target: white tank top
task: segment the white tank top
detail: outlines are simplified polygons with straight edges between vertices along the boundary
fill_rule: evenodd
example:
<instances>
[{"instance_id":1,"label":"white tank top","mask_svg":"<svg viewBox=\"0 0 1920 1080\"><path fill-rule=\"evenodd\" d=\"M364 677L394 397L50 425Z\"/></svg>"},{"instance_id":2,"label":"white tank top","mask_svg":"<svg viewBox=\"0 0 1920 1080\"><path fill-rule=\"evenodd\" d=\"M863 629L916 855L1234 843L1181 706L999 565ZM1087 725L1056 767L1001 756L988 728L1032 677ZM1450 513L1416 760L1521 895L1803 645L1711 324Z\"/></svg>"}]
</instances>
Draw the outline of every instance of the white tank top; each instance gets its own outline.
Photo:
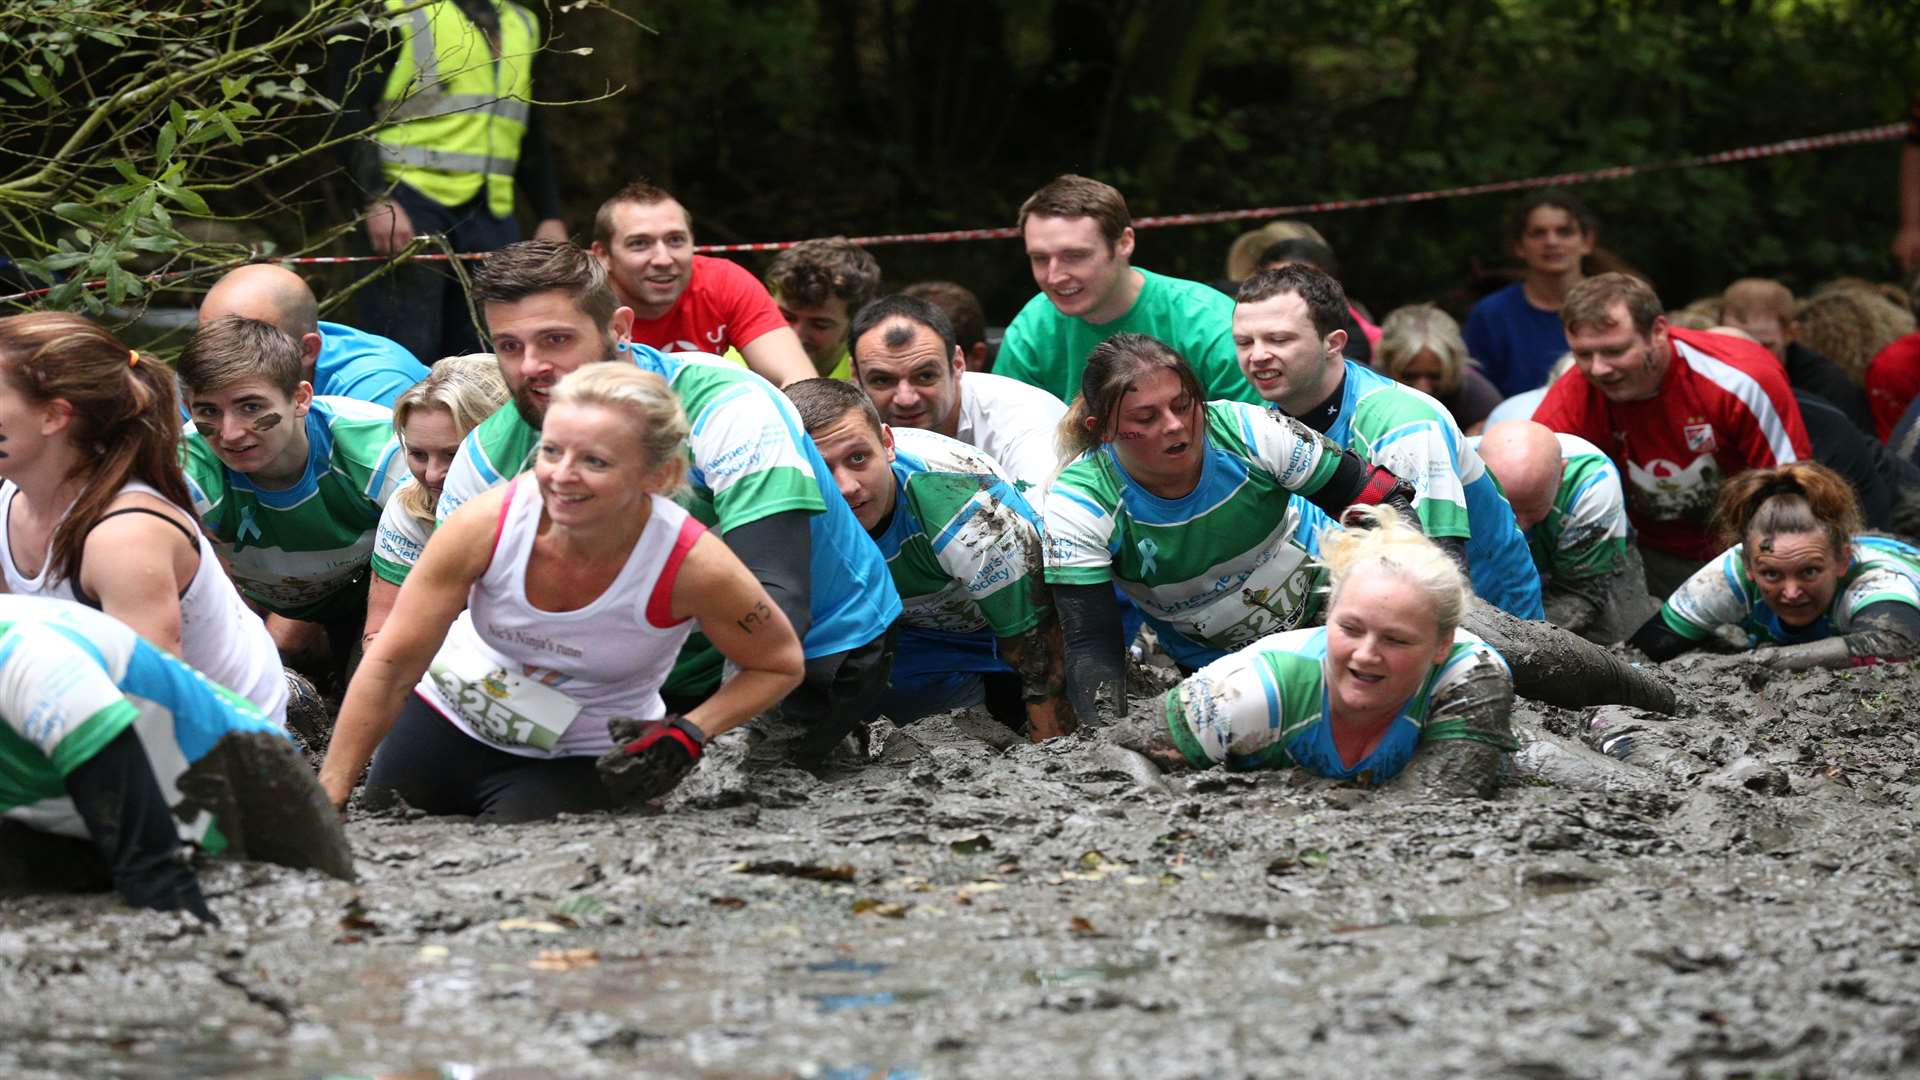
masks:
<instances>
[{"instance_id":1,"label":"white tank top","mask_svg":"<svg viewBox=\"0 0 1920 1080\"><path fill-rule=\"evenodd\" d=\"M559 612L537 609L527 601L525 574L544 506L537 483L515 481L503 505L488 568L470 590L467 609L457 617L416 692L464 733L500 750L526 757L592 756L610 749L609 718L659 719L666 710L658 692L692 629L690 620L673 621L670 597L679 565L705 528L670 500L652 495L650 517L619 574L601 595L580 608Z\"/></svg>"},{"instance_id":2,"label":"white tank top","mask_svg":"<svg viewBox=\"0 0 1920 1080\"><path fill-rule=\"evenodd\" d=\"M260 617L248 608L223 570L206 534L195 529L199 563L180 601L182 659L217 683L242 696L278 722L286 723L287 687L277 648ZM16 565L9 540L11 510L19 488L10 481L0 482L0 567L8 591L18 595L50 597L81 602L97 609L98 605L78 596L74 581L54 574L50 538L39 575L27 578ZM128 481L119 493L142 493L168 503L164 495L142 481Z\"/></svg>"}]
</instances>

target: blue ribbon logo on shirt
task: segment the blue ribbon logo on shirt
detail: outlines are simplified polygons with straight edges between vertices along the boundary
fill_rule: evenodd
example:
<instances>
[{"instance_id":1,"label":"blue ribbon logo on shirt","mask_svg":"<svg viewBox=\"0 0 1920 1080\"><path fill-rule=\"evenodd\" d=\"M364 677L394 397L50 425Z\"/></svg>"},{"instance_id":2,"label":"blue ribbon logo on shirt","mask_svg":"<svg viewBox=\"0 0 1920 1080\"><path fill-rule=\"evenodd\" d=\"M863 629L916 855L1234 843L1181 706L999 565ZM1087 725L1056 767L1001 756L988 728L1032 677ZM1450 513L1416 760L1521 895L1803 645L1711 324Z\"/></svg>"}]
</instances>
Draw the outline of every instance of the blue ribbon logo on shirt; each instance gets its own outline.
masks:
<instances>
[{"instance_id":1,"label":"blue ribbon logo on shirt","mask_svg":"<svg viewBox=\"0 0 1920 1080\"><path fill-rule=\"evenodd\" d=\"M250 505L241 507L240 520L237 530L237 538L236 543L245 543L251 533L251 538L257 540L261 538L262 534L254 516L254 507Z\"/></svg>"},{"instance_id":2,"label":"blue ribbon logo on shirt","mask_svg":"<svg viewBox=\"0 0 1920 1080\"><path fill-rule=\"evenodd\" d=\"M1143 561L1141 573L1150 574L1156 571L1156 556L1159 549L1157 544L1150 538L1143 538L1135 544Z\"/></svg>"}]
</instances>

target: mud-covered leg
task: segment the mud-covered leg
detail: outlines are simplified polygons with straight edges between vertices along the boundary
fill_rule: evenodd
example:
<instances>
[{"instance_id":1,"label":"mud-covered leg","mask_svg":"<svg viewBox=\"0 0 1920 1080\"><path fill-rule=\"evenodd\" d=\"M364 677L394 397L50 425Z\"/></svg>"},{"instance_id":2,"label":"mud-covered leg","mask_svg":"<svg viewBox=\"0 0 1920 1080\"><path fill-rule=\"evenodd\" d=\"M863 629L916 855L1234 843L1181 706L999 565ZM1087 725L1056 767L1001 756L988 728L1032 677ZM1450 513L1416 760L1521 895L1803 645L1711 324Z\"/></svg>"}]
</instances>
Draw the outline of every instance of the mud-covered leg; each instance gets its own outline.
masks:
<instances>
[{"instance_id":1,"label":"mud-covered leg","mask_svg":"<svg viewBox=\"0 0 1920 1080\"><path fill-rule=\"evenodd\" d=\"M65 785L94 844L109 867L115 889L132 906L162 911L186 910L206 922L217 922L207 907L194 873L182 856L181 841L172 814L136 732L129 727L66 776Z\"/></svg>"},{"instance_id":2,"label":"mud-covered leg","mask_svg":"<svg viewBox=\"0 0 1920 1080\"><path fill-rule=\"evenodd\" d=\"M1633 666L1587 640L1548 623L1518 620L1476 598L1461 625L1493 646L1506 659L1512 669L1515 692L1527 698L1574 709L1601 704L1622 704L1670 714L1677 710L1673 689L1650 672Z\"/></svg>"}]
</instances>

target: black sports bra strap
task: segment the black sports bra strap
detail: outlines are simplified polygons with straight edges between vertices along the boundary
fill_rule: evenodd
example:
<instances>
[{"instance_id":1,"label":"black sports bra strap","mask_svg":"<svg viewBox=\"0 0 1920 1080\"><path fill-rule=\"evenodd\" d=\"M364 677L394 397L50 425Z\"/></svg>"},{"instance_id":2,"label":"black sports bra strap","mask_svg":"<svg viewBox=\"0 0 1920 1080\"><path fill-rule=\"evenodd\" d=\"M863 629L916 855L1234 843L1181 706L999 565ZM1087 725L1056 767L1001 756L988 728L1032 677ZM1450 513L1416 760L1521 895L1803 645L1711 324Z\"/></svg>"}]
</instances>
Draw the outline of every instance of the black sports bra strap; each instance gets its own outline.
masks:
<instances>
[{"instance_id":1,"label":"black sports bra strap","mask_svg":"<svg viewBox=\"0 0 1920 1080\"><path fill-rule=\"evenodd\" d=\"M96 520L95 527L101 522L112 517L129 514L147 514L161 519L180 531L190 546L198 550L199 534L189 528L171 515L150 507L140 506L131 506L109 511L103 514Z\"/></svg>"},{"instance_id":2,"label":"black sports bra strap","mask_svg":"<svg viewBox=\"0 0 1920 1080\"><path fill-rule=\"evenodd\" d=\"M198 555L199 535L170 515L153 508L141 506L132 506L106 512L95 521L95 527L108 518L125 514L147 514L161 519L177 528ZM96 610L103 610L100 601L83 587L77 579L72 582L73 595L83 604ZM185 588L180 595L185 596Z\"/></svg>"}]
</instances>

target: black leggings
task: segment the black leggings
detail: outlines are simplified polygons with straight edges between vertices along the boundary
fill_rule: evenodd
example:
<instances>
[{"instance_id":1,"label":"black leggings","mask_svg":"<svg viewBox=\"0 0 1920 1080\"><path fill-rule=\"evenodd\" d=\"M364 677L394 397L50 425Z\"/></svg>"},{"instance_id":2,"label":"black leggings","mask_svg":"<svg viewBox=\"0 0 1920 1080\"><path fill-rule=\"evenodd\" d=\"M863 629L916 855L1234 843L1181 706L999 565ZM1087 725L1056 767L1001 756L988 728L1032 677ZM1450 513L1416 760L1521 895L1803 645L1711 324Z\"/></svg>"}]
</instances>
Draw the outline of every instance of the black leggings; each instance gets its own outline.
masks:
<instances>
[{"instance_id":1,"label":"black leggings","mask_svg":"<svg viewBox=\"0 0 1920 1080\"><path fill-rule=\"evenodd\" d=\"M511 754L487 745L460 730L416 694L409 694L396 722L376 752L367 781L369 791L382 788L398 793L410 806L430 814L469 815L490 823L526 822L572 813L610 809L615 805L598 778L593 757L531 758Z\"/></svg>"}]
</instances>

